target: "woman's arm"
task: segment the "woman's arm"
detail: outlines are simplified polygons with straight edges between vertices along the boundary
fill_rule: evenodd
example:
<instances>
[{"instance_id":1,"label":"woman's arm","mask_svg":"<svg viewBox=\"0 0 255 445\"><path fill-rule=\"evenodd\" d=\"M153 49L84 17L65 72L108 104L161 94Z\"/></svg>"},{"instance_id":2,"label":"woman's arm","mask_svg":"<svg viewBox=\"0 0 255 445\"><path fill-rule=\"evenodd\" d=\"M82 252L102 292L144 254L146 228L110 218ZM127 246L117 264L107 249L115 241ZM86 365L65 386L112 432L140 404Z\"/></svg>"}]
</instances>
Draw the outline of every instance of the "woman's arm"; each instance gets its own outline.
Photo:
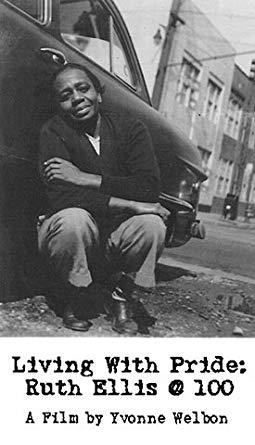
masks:
<instances>
[{"instance_id":1,"label":"woman's arm","mask_svg":"<svg viewBox=\"0 0 255 445\"><path fill-rule=\"evenodd\" d=\"M122 162L125 163L125 167L129 174L124 176L97 175L83 172L66 160L58 156L52 157L47 159L45 165L45 173L49 181L57 179L71 183L76 185L93 189L105 194L125 199L148 202L157 202L160 188L159 170L153 150L152 142L147 128L140 121L135 121L128 130L125 139L126 143L122 153Z\"/></svg>"},{"instance_id":2,"label":"woman's arm","mask_svg":"<svg viewBox=\"0 0 255 445\"><path fill-rule=\"evenodd\" d=\"M70 161L70 156L64 140L50 128L49 122L42 130L40 136L39 167L41 177L45 188L46 194L48 198L49 210L53 212L70 207L80 207L85 209L93 215L98 215L102 216L108 214L108 204L110 199L110 195L102 193L94 188L88 189L83 187L79 187L74 180L68 181L59 180L56 176L55 168L53 166L54 174L51 167L46 173L47 165L49 168L48 159L61 159L61 165L63 164L69 167L68 171L72 171L74 176L75 172L80 172Z\"/></svg>"},{"instance_id":3,"label":"woman's arm","mask_svg":"<svg viewBox=\"0 0 255 445\"><path fill-rule=\"evenodd\" d=\"M99 190L101 182L102 176L85 173L80 170L70 162L59 158L52 158L44 163L45 178L50 183L54 183L54 181L63 181L78 186L80 190L85 187L85 190L91 187L92 188ZM117 214L121 212L126 212L132 215L139 214L158 214L165 222L169 216L170 212L158 203L150 203L134 201L112 196L108 202L108 209L110 214Z\"/></svg>"}]
</instances>

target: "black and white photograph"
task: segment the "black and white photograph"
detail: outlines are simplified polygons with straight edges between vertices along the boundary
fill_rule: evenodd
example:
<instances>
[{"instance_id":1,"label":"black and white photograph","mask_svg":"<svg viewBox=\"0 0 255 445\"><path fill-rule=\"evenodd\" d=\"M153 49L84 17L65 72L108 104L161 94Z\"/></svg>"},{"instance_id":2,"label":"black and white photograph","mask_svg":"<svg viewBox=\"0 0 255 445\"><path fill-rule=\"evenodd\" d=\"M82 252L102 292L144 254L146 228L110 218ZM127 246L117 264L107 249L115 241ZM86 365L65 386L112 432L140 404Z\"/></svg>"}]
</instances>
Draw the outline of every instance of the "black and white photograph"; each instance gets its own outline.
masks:
<instances>
[{"instance_id":1,"label":"black and white photograph","mask_svg":"<svg viewBox=\"0 0 255 445\"><path fill-rule=\"evenodd\" d=\"M149 445L171 433L181 444L196 437L188 432L202 431L198 444L208 436L208 444L229 439L239 445L242 436L236 433L237 425L245 426L250 414L242 408L251 404L255 363L251 356L255 334L255 0L0 0L0 182L0 339L3 352L0 379L4 395L11 388L11 395L0 417L7 426L11 424L9 411L17 396L17 419L9 443L28 435L27 445L34 443L34 430L40 431L39 445L44 433L59 432L63 445L70 443L72 430L77 440L81 431L97 444L106 433L106 442L126 444L144 438Z\"/></svg>"},{"instance_id":2,"label":"black and white photograph","mask_svg":"<svg viewBox=\"0 0 255 445\"><path fill-rule=\"evenodd\" d=\"M254 37L255 10L252 1L210 1L169 0L136 2L87 0L8 0L1 3L1 272L0 336L85 336L226 337L253 337L255 332L255 252L255 149L255 68Z\"/></svg>"}]
</instances>

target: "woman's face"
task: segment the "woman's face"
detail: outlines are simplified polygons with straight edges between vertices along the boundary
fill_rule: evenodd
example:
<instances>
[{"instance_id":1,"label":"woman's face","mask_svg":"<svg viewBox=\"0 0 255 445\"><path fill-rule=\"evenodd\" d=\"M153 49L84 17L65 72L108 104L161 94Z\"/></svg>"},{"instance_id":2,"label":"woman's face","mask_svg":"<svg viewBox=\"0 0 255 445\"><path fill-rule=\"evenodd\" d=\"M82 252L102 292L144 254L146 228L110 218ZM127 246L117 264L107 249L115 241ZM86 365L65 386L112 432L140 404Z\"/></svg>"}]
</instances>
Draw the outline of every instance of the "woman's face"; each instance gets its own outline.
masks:
<instances>
[{"instance_id":1,"label":"woman's face","mask_svg":"<svg viewBox=\"0 0 255 445\"><path fill-rule=\"evenodd\" d=\"M69 68L59 74L55 80L54 85L57 103L63 113L74 121L79 122L84 122L95 116L98 112L99 105L102 101L101 94L97 92L92 82L84 71L77 68Z\"/></svg>"}]
</instances>

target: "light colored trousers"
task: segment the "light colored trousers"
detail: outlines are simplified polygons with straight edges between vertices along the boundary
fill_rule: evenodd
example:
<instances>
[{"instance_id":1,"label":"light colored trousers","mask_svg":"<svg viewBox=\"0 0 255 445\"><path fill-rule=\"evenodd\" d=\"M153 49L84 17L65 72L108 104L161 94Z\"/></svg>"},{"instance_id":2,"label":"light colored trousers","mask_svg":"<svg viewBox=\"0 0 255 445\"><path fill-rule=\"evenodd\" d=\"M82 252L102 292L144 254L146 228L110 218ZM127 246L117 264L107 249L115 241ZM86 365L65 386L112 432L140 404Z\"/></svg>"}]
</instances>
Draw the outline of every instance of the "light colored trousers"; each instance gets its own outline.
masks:
<instances>
[{"instance_id":1,"label":"light colored trousers","mask_svg":"<svg viewBox=\"0 0 255 445\"><path fill-rule=\"evenodd\" d=\"M153 287L155 283L155 266L164 247L165 234L166 228L160 216L150 214L133 216L121 224L116 230L111 233L106 242L105 249L100 246L99 230L94 219L86 210L78 208L67 208L56 213L38 225L38 239L39 249L62 278L64 282L68 282L77 287L87 287L92 281L91 271L93 261L98 255L104 259L107 264L114 264L115 272L120 271L128 273L136 271L134 283L143 287Z\"/></svg>"}]
</instances>

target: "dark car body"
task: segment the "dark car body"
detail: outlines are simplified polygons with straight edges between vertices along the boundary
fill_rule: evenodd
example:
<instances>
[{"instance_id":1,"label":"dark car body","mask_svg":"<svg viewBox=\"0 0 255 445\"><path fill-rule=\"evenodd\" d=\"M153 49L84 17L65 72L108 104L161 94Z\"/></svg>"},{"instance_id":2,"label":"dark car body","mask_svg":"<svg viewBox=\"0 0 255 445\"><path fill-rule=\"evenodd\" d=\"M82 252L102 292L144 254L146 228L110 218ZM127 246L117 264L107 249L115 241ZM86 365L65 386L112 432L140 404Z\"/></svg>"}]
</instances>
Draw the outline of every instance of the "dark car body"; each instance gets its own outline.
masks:
<instances>
[{"instance_id":1,"label":"dark car body","mask_svg":"<svg viewBox=\"0 0 255 445\"><path fill-rule=\"evenodd\" d=\"M172 127L151 105L142 72L129 35L121 15L112 0L0 0L0 178L1 184L0 195L0 264L1 282L0 297L2 301L18 298L26 294L34 282L32 278L38 275L36 228L36 218L43 199L37 172L37 151L39 129L52 113L50 98L45 88L53 65L67 61L82 64L96 74L105 86L104 105L120 112L130 113L144 122L150 130L161 172L162 188L161 202L171 210L166 244L170 246L178 246L189 240L192 235L192 228L196 219L200 183L205 179L201 166L198 150L177 129ZM78 19L71 25L68 21L76 11ZM90 55L83 50L91 45ZM91 29L86 31L86 26Z\"/></svg>"}]
</instances>

